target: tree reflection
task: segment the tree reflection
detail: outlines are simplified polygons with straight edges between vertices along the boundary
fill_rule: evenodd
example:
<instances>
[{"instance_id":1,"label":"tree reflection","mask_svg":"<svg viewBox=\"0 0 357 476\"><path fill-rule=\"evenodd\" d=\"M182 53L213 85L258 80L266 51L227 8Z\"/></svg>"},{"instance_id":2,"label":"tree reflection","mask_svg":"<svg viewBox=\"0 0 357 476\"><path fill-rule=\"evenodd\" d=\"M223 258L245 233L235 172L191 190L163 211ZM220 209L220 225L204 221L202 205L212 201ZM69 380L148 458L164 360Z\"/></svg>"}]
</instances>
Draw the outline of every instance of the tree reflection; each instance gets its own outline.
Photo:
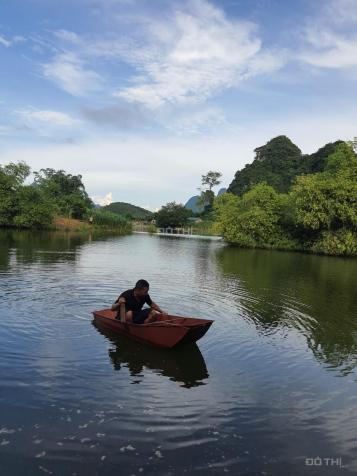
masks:
<instances>
[{"instance_id":1,"label":"tree reflection","mask_svg":"<svg viewBox=\"0 0 357 476\"><path fill-rule=\"evenodd\" d=\"M118 234L103 233L99 232L91 233L85 233L65 231L24 230L8 229L0 229L0 266L5 267L9 267L10 263L10 251L13 251L13 257L17 263L26 264L39 263L44 264L48 264L60 262L74 262L77 257L77 253L81 246L92 241L101 241L110 239Z\"/></svg>"},{"instance_id":2,"label":"tree reflection","mask_svg":"<svg viewBox=\"0 0 357 476\"><path fill-rule=\"evenodd\" d=\"M230 247L217 249L217 262L240 310L242 316L254 322L258 329L264 332L270 332L277 328L286 327L295 328L306 337L308 345L318 360L333 367L339 367L342 373L349 373L357 364L357 294L355 288L357 280L357 259L352 259L327 257L307 254L258 250L249 250Z\"/></svg>"}]
</instances>

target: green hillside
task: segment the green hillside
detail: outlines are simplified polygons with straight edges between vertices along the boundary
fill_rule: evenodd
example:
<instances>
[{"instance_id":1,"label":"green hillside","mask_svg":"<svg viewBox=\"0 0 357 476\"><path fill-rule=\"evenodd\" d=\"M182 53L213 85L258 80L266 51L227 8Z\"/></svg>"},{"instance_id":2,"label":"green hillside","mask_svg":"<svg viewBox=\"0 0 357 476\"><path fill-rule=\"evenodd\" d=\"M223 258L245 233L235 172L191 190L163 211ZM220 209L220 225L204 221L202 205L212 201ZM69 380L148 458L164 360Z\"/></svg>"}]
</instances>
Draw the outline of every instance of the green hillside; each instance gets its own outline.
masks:
<instances>
[{"instance_id":1,"label":"green hillside","mask_svg":"<svg viewBox=\"0 0 357 476\"><path fill-rule=\"evenodd\" d=\"M327 144L316 152L312 154L302 154L300 149L286 136L279 136L272 139L264 145L255 149L255 159L251 164L247 164L243 169L236 172L235 177L227 191L241 196L249 190L253 185L264 182L271 186L277 191L281 193L287 193L296 177L303 174L308 174L320 172L324 169L327 157L335 152L341 141Z\"/></svg>"},{"instance_id":2,"label":"green hillside","mask_svg":"<svg viewBox=\"0 0 357 476\"><path fill-rule=\"evenodd\" d=\"M305 251L338 256L357 256L357 140L331 143L326 145L313 154L303 156L287 137L281 137L272 140L265 146L256 149L256 157L253 163L236 174L234 193L226 193L216 198L214 203L215 231L221 234L226 241L237 246Z\"/></svg>"},{"instance_id":3,"label":"green hillside","mask_svg":"<svg viewBox=\"0 0 357 476\"><path fill-rule=\"evenodd\" d=\"M125 216L131 217L134 219L149 219L153 217L153 213L145 209L128 203L122 202L114 202L109 205L102 207L102 210L105 210Z\"/></svg>"}]
</instances>

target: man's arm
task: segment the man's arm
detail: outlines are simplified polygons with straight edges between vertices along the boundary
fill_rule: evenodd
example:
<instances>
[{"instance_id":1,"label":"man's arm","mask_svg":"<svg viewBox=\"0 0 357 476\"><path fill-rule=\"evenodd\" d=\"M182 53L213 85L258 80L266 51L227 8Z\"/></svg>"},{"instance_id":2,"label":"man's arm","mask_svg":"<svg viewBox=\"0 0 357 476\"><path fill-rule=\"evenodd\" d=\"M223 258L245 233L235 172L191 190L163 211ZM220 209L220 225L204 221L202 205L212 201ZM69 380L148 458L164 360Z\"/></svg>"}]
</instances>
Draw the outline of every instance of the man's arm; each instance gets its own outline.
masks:
<instances>
[{"instance_id":1,"label":"man's arm","mask_svg":"<svg viewBox=\"0 0 357 476\"><path fill-rule=\"evenodd\" d=\"M114 311L118 311L120 309L120 305L126 303L126 301L124 297L119 297L116 302L112 305L111 310Z\"/></svg>"},{"instance_id":2,"label":"man's arm","mask_svg":"<svg viewBox=\"0 0 357 476\"><path fill-rule=\"evenodd\" d=\"M150 307L152 308L150 309L153 309L159 312L159 313L166 314L168 314L160 308L156 303L152 301L152 303Z\"/></svg>"}]
</instances>

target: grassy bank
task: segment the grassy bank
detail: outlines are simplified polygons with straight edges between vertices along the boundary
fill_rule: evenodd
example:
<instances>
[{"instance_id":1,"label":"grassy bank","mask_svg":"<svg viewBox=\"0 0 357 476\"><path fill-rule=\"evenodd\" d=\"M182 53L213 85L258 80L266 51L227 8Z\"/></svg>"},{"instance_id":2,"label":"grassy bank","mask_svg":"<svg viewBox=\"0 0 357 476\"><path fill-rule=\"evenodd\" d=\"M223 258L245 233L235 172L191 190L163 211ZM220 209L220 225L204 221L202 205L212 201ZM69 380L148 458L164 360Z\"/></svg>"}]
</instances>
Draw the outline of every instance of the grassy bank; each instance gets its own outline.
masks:
<instances>
[{"instance_id":1,"label":"grassy bank","mask_svg":"<svg viewBox=\"0 0 357 476\"><path fill-rule=\"evenodd\" d=\"M73 219L62 217L55 217L50 228L50 229L66 231L88 231L92 230L93 226L93 225L81 220Z\"/></svg>"},{"instance_id":2,"label":"grassy bank","mask_svg":"<svg viewBox=\"0 0 357 476\"><path fill-rule=\"evenodd\" d=\"M132 229L131 223L127 221L123 221L117 220L113 222L109 219L106 220L102 219L98 224L94 215L93 223L83 220L73 219L62 217L55 217L49 229L55 230L70 231L82 232L99 231L108 231L123 234L131 233Z\"/></svg>"},{"instance_id":3,"label":"grassy bank","mask_svg":"<svg viewBox=\"0 0 357 476\"><path fill-rule=\"evenodd\" d=\"M220 235L214 230L213 225L213 221L209 220L206 221L198 222L188 225L192 227L192 233L196 235L212 236L216 235Z\"/></svg>"}]
</instances>

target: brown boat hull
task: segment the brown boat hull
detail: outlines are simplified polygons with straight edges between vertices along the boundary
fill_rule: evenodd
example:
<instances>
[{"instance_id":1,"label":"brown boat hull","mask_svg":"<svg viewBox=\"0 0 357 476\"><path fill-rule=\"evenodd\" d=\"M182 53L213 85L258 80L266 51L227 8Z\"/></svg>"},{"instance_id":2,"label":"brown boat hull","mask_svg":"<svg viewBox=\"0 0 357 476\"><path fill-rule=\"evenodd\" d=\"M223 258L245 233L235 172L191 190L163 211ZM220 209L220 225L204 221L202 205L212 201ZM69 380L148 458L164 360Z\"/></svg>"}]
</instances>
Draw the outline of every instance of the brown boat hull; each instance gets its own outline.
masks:
<instances>
[{"instance_id":1,"label":"brown boat hull","mask_svg":"<svg viewBox=\"0 0 357 476\"><path fill-rule=\"evenodd\" d=\"M116 319L117 313L107 309L98 311L94 311L93 314L95 322L100 325L115 332L133 339L139 342L162 348L171 348L183 343L190 343L195 342L201 338L207 331L214 321L210 320L169 315L165 316L158 316L157 321L147 324L122 323Z\"/></svg>"}]
</instances>

